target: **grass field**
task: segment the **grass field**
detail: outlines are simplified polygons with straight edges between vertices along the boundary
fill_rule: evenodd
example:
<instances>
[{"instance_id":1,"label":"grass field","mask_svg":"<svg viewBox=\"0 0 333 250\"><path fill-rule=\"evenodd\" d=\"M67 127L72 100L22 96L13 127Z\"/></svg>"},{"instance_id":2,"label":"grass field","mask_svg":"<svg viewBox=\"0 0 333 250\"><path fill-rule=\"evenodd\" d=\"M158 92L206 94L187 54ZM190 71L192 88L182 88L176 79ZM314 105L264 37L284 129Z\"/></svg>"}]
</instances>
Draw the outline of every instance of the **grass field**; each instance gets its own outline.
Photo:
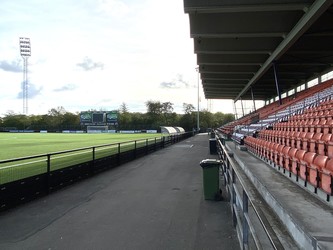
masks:
<instances>
[{"instance_id":1,"label":"grass field","mask_svg":"<svg viewBox=\"0 0 333 250\"><path fill-rule=\"evenodd\" d=\"M119 151L122 152L143 146L147 144L155 143L155 138L161 140L161 134L78 134L34 133L0 133L0 161L24 157L49 154L62 151L105 145L106 146L95 148L95 159L115 154ZM1 184L40 174L47 172L47 156L38 157L0 164L0 184ZM49 160L50 168L51 171L92 160L92 154L93 150L91 149L79 150L78 151L52 155ZM119 149L117 143L121 143ZM136 145L133 141L137 141Z\"/></svg>"},{"instance_id":2,"label":"grass field","mask_svg":"<svg viewBox=\"0 0 333 250\"><path fill-rule=\"evenodd\" d=\"M3 160L34 155L50 153L87 147L129 141L150 138L161 137L161 134L95 134L76 134L54 133L0 133L0 161Z\"/></svg>"}]
</instances>

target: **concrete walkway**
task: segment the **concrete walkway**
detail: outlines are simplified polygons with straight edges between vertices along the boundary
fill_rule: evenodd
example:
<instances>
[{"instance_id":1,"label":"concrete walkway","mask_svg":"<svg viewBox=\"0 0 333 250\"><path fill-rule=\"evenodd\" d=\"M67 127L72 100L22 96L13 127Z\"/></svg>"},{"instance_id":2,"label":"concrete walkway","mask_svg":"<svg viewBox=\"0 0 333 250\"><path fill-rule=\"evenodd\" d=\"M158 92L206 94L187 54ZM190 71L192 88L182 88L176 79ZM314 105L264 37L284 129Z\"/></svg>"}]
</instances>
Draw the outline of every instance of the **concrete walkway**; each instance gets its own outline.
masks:
<instances>
[{"instance_id":1,"label":"concrete walkway","mask_svg":"<svg viewBox=\"0 0 333 250\"><path fill-rule=\"evenodd\" d=\"M73 185L48 196L4 213L0 214L0 249L62 249L179 249L240 249L235 230L232 226L230 203L222 201L218 202L204 200L202 189L202 170L199 164L202 159L213 158L209 153L209 138L206 134L196 136L157 152Z\"/></svg>"}]
</instances>

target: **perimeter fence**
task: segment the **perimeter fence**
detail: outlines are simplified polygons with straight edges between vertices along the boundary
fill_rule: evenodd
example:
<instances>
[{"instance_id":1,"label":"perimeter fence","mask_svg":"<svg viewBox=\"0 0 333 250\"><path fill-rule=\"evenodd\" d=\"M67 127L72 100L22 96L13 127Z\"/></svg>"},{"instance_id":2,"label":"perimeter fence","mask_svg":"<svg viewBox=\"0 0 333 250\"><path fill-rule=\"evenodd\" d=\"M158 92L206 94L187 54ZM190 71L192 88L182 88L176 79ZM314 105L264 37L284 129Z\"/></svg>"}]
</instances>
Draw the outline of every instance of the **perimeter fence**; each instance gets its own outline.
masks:
<instances>
[{"instance_id":1,"label":"perimeter fence","mask_svg":"<svg viewBox=\"0 0 333 250\"><path fill-rule=\"evenodd\" d=\"M192 132L178 134L152 138L153 139L144 139L96 146L45 154L0 161L0 212L51 193L73 183L95 175L156 151L193 136Z\"/></svg>"}]
</instances>

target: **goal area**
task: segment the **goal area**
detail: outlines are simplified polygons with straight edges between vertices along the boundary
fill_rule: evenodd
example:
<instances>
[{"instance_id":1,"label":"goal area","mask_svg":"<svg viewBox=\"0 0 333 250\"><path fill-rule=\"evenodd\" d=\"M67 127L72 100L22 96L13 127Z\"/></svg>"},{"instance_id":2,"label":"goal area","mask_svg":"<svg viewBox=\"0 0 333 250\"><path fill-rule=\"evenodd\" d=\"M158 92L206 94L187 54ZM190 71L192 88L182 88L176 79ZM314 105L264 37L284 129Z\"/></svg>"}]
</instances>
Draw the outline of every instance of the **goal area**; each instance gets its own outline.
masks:
<instances>
[{"instance_id":1,"label":"goal area","mask_svg":"<svg viewBox=\"0 0 333 250\"><path fill-rule=\"evenodd\" d=\"M96 126L87 126L87 133L104 133L108 132L108 128L109 130L108 126L98 126L94 125Z\"/></svg>"}]
</instances>

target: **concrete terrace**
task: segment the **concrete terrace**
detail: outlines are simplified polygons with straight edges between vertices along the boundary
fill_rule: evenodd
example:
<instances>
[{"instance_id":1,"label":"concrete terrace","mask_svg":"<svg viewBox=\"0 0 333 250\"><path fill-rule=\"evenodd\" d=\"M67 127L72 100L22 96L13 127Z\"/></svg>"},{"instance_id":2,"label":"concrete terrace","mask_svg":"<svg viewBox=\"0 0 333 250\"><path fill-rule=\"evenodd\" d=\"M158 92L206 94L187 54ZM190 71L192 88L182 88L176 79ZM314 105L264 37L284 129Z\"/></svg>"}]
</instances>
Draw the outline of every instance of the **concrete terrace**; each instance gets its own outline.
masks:
<instances>
[{"instance_id":1,"label":"concrete terrace","mask_svg":"<svg viewBox=\"0 0 333 250\"><path fill-rule=\"evenodd\" d=\"M333 209L331 205L321 200L310 192L294 182L281 171L278 171L263 161L253 156L248 151L242 151L233 141L228 141L226 144L227 149L233 152L233 157L261 195L263 199L278 217L284 228L284 233L280 233L281 242L285 237L290 235L301 249L333 249L333 239L332 235L333 223ZM285 249L295 248L290 246Z\"/></svg>"}]
</instances>

